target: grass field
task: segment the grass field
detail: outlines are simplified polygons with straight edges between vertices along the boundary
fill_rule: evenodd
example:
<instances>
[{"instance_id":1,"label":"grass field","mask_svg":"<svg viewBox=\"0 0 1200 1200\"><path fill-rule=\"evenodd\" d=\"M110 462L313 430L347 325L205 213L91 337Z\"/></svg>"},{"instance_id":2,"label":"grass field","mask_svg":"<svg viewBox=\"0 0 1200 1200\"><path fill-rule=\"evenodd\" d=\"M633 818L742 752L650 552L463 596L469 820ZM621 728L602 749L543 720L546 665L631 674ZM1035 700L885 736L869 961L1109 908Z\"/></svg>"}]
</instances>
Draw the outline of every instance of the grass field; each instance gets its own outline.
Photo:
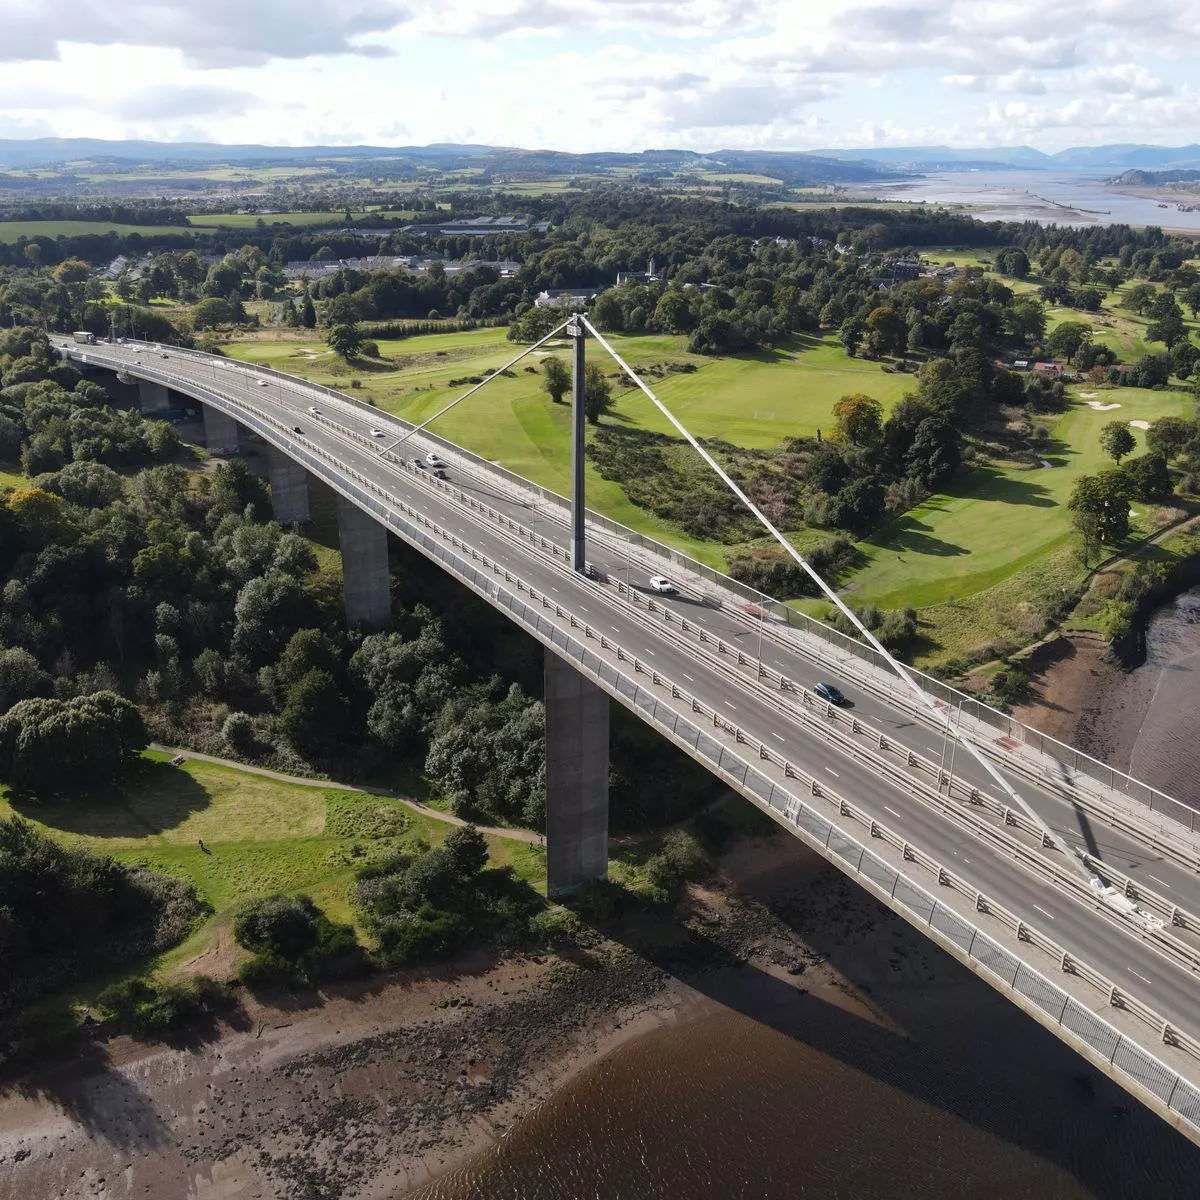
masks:
<instances>
[{"instance_id":1,"label":"grass field","mask_svg":"<svg viewBox=\"0 0 1200 1200\"><path fill-rule=\"evenodd\" d=\"M1097 411L1077 397L1038 451L1051 468L980 467L962 475L953 488L905 514L862 545L869 562L855 577L854 602L871 602L887 608L932 606L984 590L1057 549L1070 538L1070 515L1064 506L1078 477L1112 465L1099 448L1099 432L1107 422L1189 415L1193 403L1184 394L1127 388L1090 393L1102 404L1120 404L1120 410ZM1148 530L1145 506L1135 506L1134 528ZM1145 436L1135 429L1140 451Z\"/></svg>"},{"instance_id":2,"label":"grass field","mask_svg":"<svg viewBox=\"0 0 1200 1200\"><path fill-rule=\"evenodd\" d=\"M399 812L402 841L419 837L436 846L452 826L397 801L360 792L285 783L228 767L190 760L181 767L170 767L164 755L149 750L137 777L117 796L13 805L0 797L0 818L17 811L60 840L190 880L214 911L204 926L155 965L167 969L207 949L241 902L274 892L307 893L336 920L353 920L347 892L377 837L379 810ZM516 839L488 837L492 863L512 866L523 879L544 890L544 851Z\"/></svg>"},{"instance_id":3,"label":"grass field","mask_svg":"<svg viewBox=\"0 0 1200 1200\"><path fill-rule=\"evenodd\" d=\"M298 227L343 222L345 210L320 212L254 213L205 213L188 215L188 225L199 227L210 227L221 226L233 228L254 228L260 219L268 225L285 224ZM362 214L351 214L357 217Z\"/></svg>"},{"instance_id":4,"label":"grass field","mask_svg":"<svg viewBox=\"0 0 1200 1200\"><path fill-rule=\"evenodd\" d=\"M42 221L0 221L0 242L15 242L20 238L74 236L114 233L126 236L136 233L148 238L189 233L188 228L181 226L163 226L131 225L98 221L58 220Z\"/></svg>"},{"instance_id":5,"label":"grass field","mask_svg":"<svg viewBox=\"0 0 1200 1200\"><path fill-rule=\"evenodd\" d=\"M698 437L719 437L749 447L771 447L787 436L810 435L831 424L832 405L845 392L866 392L890 408L912 382L911 376L884 373L879 364L847 357L835 338L799 338L777 350L717 360L690 354L681 338L668 335L613 338L616 350L636 367L694 364L695 372L651 377L651 387ZM467 387L449 385L449 381L500 367L519 352L500 328L379 342L381 356L392 361L391 369L344 370L320 342L262 338L231 344L231 354L333 386L361 380L355 395L412 420L422 421ZM500 377L439 422L435 431L543 485L564 493L569 489L568 407L553 405L540 387L540 377L525 373L521 363L514 378ZM612 518L674 544L713 565L724 566L723 548L689 537L630 503L618 485L602 479L589 468L589 505ZM642 394L613 380L617 401L613 420L660 432L673 432L668 422Z\"/></svg>"}]
</instances>

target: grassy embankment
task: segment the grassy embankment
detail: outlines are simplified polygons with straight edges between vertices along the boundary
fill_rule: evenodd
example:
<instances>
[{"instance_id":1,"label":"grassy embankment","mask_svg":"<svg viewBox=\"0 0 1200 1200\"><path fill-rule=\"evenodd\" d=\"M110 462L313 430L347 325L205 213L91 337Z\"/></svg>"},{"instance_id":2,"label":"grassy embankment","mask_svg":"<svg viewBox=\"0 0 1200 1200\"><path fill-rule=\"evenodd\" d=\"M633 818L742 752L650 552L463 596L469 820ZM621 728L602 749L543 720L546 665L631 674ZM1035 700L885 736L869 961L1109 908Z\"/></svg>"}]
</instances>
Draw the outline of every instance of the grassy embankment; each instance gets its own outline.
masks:
<instances>
[{"instance_id":1,"label":"grassy embankment","mask_svg":"<svg viewBox=\"0 0 1200 1200\"><path fill-rule=\"evenodd\" d=\"M0 819L17 812L60 840L190 880L213 911L202 927L180 945L147 966L164 972L213 947L243 901L274 893L308 893L336 921L354 920L348 896L358 867L383 846L421 838L436 846L453 826L398 801L362 792L284 782L232 768L189 759L181 768L168 765L166 755L147 750L143 768L114 795L15 805L0 791ZM487 836L492 865L511 865L520 877L544 892L545 882L544 851L522 840ZM398 834L381 843L381 830L391 830L395 821Z\"/></svg>"},{"instance_id":2,"label":"grassy embankment","mask_svg":"<svg viewBox=\"0 0 1200 1200\"><path fill-rule=\"evenodd\" d=\"M148 238L191 233L185 226L157 225L136 225L97 221L65 220L31 221L0 221L0 242L15 242L20 238L75 236L115 233L124 236L138 234Z\"/></svg>"}]
</instances>

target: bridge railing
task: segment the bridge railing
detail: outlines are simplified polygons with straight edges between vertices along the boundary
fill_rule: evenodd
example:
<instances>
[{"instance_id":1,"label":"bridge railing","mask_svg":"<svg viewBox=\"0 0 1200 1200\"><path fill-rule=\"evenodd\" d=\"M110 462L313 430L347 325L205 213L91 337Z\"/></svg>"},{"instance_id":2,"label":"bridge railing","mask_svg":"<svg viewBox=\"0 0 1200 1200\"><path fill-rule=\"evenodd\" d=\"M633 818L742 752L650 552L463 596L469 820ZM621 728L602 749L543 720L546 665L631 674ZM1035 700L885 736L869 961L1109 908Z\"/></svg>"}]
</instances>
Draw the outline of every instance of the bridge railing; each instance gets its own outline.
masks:
<instances>
[{"instance_id":1,"label":"bridge railing","mask_svg":"<svg viewBox=\"0 0 1200 1200\"><path fill-rule=\"evenodd\" d=\"M571 660L613 695L757 804L794 829L808 843L955 955L1091 1057L1127 1080L1131 1088L1173 1119L1200 1134L1200 1088L998 941L967 916L943 902L815 808L814 799L867 829L868 837L899 852L902 862L912 863L1015 935L1016 939L1050 956L1060 969L1098 990L1109 1005L1131 1014L1167 1043L1200 1062L1200 1042L1172 1026L1152 1009L912 843L845 800L774 748L761 742L564 607L376 483L314 444L298 444L279 420L248 402L211 391L220 406L266 435L357 504L372 512L404 539L437 560L558 653ZM741 754L745 746L782 775L777 781ZM650 679L649 689L637 681L639 675ZM607 657L588 648L593 641ZM620 669L629 662L633 676Z\"/></svg>"},{"instance_id":2,"label":"bridge railing","mask_svg":"<svg viewBox=\"0 0 1200 1200\"><path fill-rule=\"evenodd\" d=\"M961 704L962 715L1059 762L1076 773L1135 800L1196 832L1200 825L1199 810L1036 729L933 676L910 667L926 692L954 708ZM874 649L679 550L589 509L588 522L713 584L721 592L736 596L771 614L794 629L878 670L885 665ZM411 431L412 423L378 409L338 389L326 387L273 368L171 347L169 353L239 365L242 369L270 375L293 385L300 383L360 412L364 417L388 419ZM569 499L425 429L420 436L547 503L569 511ZM906 706L916 705L912 697L889 684L894 702ZM881 673L859 681L875 690L881 686ZM738 605L729 604L730 611L738 613ZM769 626L767 636L779 637ZM923 708L917 715L928 718Z\"/></svg>"}]
</instances>

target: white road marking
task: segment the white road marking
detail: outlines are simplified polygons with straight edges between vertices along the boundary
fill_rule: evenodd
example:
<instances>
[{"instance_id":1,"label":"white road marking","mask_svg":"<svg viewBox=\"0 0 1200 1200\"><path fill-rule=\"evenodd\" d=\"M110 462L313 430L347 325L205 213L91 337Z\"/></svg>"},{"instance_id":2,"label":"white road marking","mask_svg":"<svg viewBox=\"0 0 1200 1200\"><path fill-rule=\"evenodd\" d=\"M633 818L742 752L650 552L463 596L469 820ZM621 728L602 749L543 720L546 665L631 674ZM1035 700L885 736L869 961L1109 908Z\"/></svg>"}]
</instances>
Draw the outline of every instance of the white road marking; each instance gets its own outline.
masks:
<instances>
[{"instance_id":1,"label":"white road marking","mask_svg":"<svg viewBox=\"0 0 1200 1200\"><path fill-rule=\"evenodd\" d=\"M584 612L588 612L589 610L585 607L581 605L579 605L579 611Z\"/></svg>"},{"instance_id":2,"label":"white road marking","mask_svg":"<svg viewBox=\"0 0 1200 1200\"><path fill-rule=\"evenodd\" d=\"M1033 904L1033 907L1036 909L1049 919L1054 920L1055 917L1037 904Z\"/></svg>"},{"instance_id":3,"label":"white road marking","mask_svg":"<svg viewBox=\"0 0 1200 1200\"><path fill-rule=\"evenodd\" d=\"M683 671L683 677L689 681L694 683L695 681L693 677L687 673Z\"/></svg>"},{"instance_id":4,"label":"white road marking","mask_svg":"<svg viewBox=\"0 0 1200 1200\"><path fill-rule=\"evenodd\" d=\"M619 628L614 626L610 626L614 632L620 633L621 632Z\"/></svg>"},{"instance_id":5,"label":"white road marking","mask_svg":"<svg viewBox=\"0 0 1200 1200\"><path fill-rule=\"evenodd\" d=\"M552 585L551 586L551 590L557 592L559 592L559 590L556 586Z\"/></svg>"},{"instance_id":6,"label":"white road marking","mask_svg":"<svg viewBox=\"0 0 1200 1200\"><path fill-rule=\"evenodd\" d=\"M646 653L652 656L656 656L654 651L651 649L647 648Z\"/></svg>"},{"instance_id":7,"label":"white road marking","mask_svg":"<svg viewBox=\"0 0 1200 1200\"><path fill-rule=\"evenodd\" d=\"M1131 974L1135 975L1138 978L1149 985L1153 986L1150 980L1136 971L1132 970L1132 968L1128 968Z\"/></svg>"},{"instance_id":8,"label":"white road marking","mask_svg":"<svg viewBox=\"0 0 1200 1200\"><path fill-rule=\"evenodd\" d=\"M1162 885L1163 887L1170 888L1171 885L1168 884L1164 881L1153 875L1148 873L1148 877Z\"/></svg>"},{"instance_id":9,"label":"white road marking","mask_svg":"<svg viewBox=\"0 0 1200 1200\"><path fill-rule=\"evenodd\" d=\"M825 767L824 769L830 774L836 778L840 778L839 774L831 768Z\"/></svg>"},{"instance_id":10,"label":"white road marking","mask_svg":"<svg viewBox=\"0 0 1200 1200\"><path fill-rule=\"evenodd\" d=\"M785 740L782 735L780 735L776 732L772 731L772 735L776 737L779 741L784 742Z\"/></svg>"},{"instance_id":11,"label":"white road marking","mask_svg":"<svg viewBox=\"0 0 1200 1200\"><path fill-rule=\"evenodd\" d=\"M726 706L732 710L736 710L736 706L730 702L726 701Z\"/></svg>"},{"instance_id":12,"label":"white road marking","mask_svg":"<svg viewBox=\"0 0 1200 1200\"><path fill-rule=\"evenodd\" d=\"M900 814L895 811L888 806L884 805L884 810L896 817L902 819Z\"/></svg>"}]
</instances>

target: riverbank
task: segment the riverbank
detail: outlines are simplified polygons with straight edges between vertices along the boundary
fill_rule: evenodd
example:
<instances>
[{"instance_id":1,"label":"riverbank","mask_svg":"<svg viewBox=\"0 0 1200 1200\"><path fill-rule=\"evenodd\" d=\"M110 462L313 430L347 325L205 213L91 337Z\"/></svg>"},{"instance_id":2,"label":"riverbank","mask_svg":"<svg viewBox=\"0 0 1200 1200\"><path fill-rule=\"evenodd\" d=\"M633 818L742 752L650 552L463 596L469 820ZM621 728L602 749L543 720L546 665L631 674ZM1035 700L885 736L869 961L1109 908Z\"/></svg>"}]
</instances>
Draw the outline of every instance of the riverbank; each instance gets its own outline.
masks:
<instances>
[{"instance_id":1,"label":"riverbank","mask_svg":"<svg viewBox=\"0 0 1200 1200\"><path fill-rule=\"evenodd\" d=\"M0 1093L0 1200L154 1197L158 1200L435 1200L678 1197L715 1195L907 1197L975 1194L989 1178L1011 1196L1126 1196L1131 1147L1147 1150L1158 1197L1184 1196L1172 1183L1200 1171L1198 1152L1003 1000L793 838L781 832L768 838L740 837L722 854L718 876L693 890L675 914L633 913L602 939L590 933L556 957L466 960L441 971L403 973L266 1004L248 1002L239 1019L187 1044L147 1048L122 1037L91 1044L79 1058L10 1083ZM848 1193L818 1171L798 1188L794 1155L814 1160L828 1149L862 1185ZM638 1139L669 1118L672 1123L652 1150ZM604 1084L631 1069L640 1073L636 1085ZM1063 1133L1063 1104L1071 1108L1070 1134Z\"/></svg>"},{"instance_id":2,"label":"riverbank","mask_svg":"<svg viewBox=\"0 0 1200 1200\"><path fill-rule=\"evenodd\" d=\"M1193 589L1165 602L1147 618L1144 632L1145 660L1133 669L1122 666L1109 651L1109 643L1097 633L1069 632L1036 648L1022 663L1032 676L1033 700L1013 710L1017 718L1187 803L1200 805L1200 724L1195 705L1200 667L1200 589Z\"/></svg>"}]
</instances>

